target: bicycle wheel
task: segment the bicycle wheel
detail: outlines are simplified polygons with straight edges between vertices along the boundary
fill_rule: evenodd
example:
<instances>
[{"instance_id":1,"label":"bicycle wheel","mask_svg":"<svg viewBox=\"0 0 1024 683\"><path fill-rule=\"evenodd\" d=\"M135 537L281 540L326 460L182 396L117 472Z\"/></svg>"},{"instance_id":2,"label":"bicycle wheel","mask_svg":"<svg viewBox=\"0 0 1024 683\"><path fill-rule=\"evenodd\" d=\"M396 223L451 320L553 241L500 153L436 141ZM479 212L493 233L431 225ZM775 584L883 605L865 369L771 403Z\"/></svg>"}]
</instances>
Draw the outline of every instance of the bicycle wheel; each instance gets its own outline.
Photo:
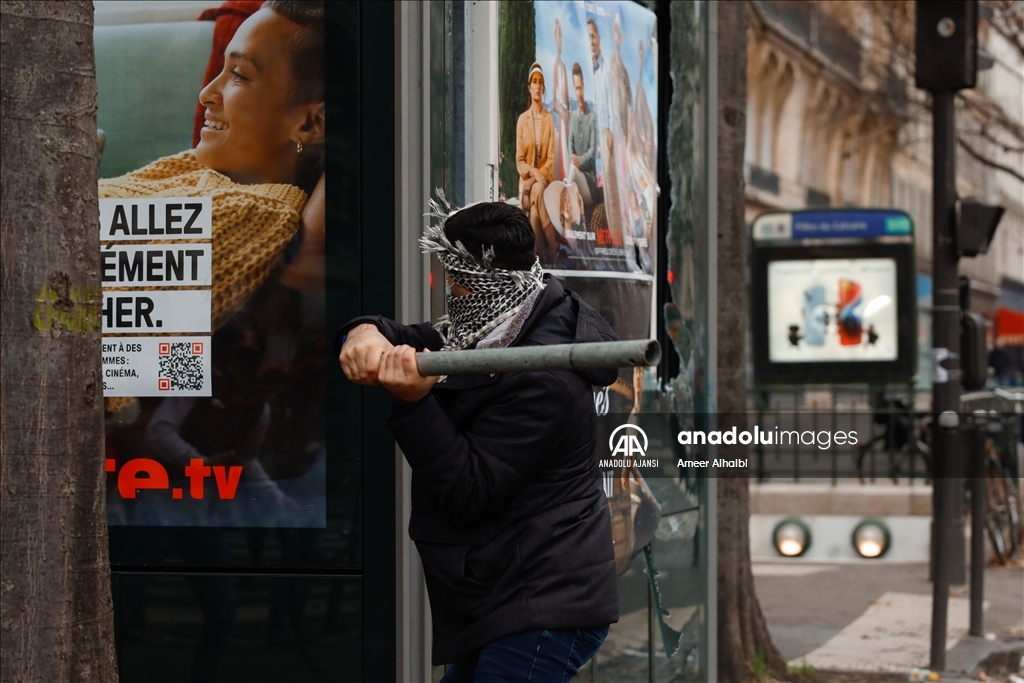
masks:
<instances>
[{"instance_id":1,"label":"bicycle wheel","mask_svg":"<svg viewBox=\"0 0 1024 683\"><path fill-rule=\"evenodd\" d=\"M1004 468L1002 473L1003 489L1006 493L1010 535L1012 540L1012 548L1014 552L1019 551L1024 543L1024 510L1019 492L1012 477Z\"/></svg>"},{"instance_id":2,"label":"bicycle wheel","mask_svg":"<svg viewBox=\"0 0 1024 683\"><path fill-rule=\"evenodd\" d=\"M986 479L987 505L986 524L997 559L1002 564L1007 564L1019 545L1020 513L1020 503L1016 488L1005 474L995 443L989 438L986 442Z\"/></svg>"}]
</instances>

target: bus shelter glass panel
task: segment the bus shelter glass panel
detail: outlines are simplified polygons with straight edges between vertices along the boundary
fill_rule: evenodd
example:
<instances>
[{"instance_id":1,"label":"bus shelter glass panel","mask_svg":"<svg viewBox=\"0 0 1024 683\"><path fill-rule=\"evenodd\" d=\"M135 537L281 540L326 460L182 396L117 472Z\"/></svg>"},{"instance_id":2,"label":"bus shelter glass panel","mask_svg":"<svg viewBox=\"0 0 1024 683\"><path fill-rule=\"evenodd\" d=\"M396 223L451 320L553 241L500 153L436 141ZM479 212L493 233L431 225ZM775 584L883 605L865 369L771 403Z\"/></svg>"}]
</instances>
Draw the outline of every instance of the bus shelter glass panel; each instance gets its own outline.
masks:
<instances>
[{"instance_id":1,"label":"bus shelter glass panel","mask_svg":"<svg viewBox=\"0 0 1024 683\"><path fill-rule=\"evenodd\" d=\"M103 256L103 365L106 424L107 509L114 567L358 567L360 563L360 393L343 381L331 353L333 329L360 312L359 156L352 153L359 141L358 13L347 3L332 8L325 31L345 55L316 84L324 94L326 124L287 154L268 161L244 150L262 149L262 134L239 107L270 111L267 101L231 103L228 91L243 82L245 67L231 53L274 54L275 47L250 29L256 6L227 13L238 21L223 23L224 13L181 6L164 22L138 2L101 3L95 41L101 156L99 247ZM287 96L289 82L264 97Z\"/></svg>"},{"instance_id":2,"label":"bus shelter glass panel","mask_svg":"<svg viewBox=\"0 0 1024 683\"><path fill-rule=\"evenodd\" d=\"M431 50L431 187L439 187L459 205L480 200L518 204L532 220L541 264L605 316L622 339L659 338L666 360L644 373L625 368L611 388L595 388L595 414L605 437L622 424L650 419L649 449L661 450L666 469L646 478L646 487L661 509L631 564L622 568L619 588L620 619L595 657L577 677L587 681L702 680L708 678L709 618L708 516L715 486L705 476L675 469L674 430L704 426L714 415L714 394L708 383L710 336L708 302L708 218L707 57L708 5L704 2L440 2L432 3L431 38L445 43ZM444 312L439 286L431 294L432 314ZM607 455L614 445L599 443L599 450ZM433 281L441 279L436 262Z\"/></svg>"}]
</instances>

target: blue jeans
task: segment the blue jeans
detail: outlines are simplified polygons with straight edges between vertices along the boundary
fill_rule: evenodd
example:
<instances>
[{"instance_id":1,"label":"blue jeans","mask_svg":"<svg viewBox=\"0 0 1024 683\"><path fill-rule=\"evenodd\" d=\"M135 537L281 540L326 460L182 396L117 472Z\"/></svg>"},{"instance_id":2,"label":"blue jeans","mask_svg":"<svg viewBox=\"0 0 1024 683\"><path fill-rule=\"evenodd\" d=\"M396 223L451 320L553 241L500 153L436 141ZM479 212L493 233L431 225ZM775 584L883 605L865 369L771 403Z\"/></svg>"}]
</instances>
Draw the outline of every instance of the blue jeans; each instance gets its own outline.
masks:
<instances>
[{"instance_id":1,"label":"blue jeans","mask_svg":"<svg viewBox=\"0 0 1024 683\"><path fill-rule=\"evenodd\" d=\"M448 666L441 683L567 683L594 654L607 636L609 629L605 627L589 629L566 629L530 631L501 638Z\"/></svg>"}]
</instances>

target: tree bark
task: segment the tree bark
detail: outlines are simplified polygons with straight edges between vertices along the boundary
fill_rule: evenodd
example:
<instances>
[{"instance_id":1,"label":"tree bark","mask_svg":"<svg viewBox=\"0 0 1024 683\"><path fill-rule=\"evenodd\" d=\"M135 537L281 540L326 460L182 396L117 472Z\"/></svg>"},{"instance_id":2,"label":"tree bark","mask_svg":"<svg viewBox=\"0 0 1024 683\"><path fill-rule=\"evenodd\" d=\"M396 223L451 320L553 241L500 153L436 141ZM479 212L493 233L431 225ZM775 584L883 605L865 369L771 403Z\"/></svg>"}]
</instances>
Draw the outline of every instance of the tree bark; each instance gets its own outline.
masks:
<instances>
[{"instance_id":1,"label":"tree bark","mask_svg":"<svg viewBox=\"0 0 1024 683\"><path fill-rule=\"evenodd\" d=\"M41 2L5 0L1 3L0 54L2 81L0 100L2 211L0 222L0 298L4 307L0 325L0 490L0 678L4 681L117 681L104 493L100 308L101 300L98 248L96 86L93 47L93 8L89 1Z\"/></svg>"},{"instance_id":2,"label":"tree bark","mask_svg":"<svg viewBox=\"0 0 1024 683\"><path fill-rule=\"evenodd\" d=\"M718 7L718 177L718 290L721 302L718 307L717 368L719 429L746 429L746 369L745 348L747 340L748 287L745 276L748 241L744 212L744 183L743 168L745 139L747 39L746 2L719 2ZM764 672L783 676L786 665L772 642L755 591L751 567L749 532L749 478L742 470L722 469L718 475L718 681L737 683L755 680L755 660L764 664ZM718 457L729 459L748 457L746 445L719 445Z\"/></svg>"}]
</instances>

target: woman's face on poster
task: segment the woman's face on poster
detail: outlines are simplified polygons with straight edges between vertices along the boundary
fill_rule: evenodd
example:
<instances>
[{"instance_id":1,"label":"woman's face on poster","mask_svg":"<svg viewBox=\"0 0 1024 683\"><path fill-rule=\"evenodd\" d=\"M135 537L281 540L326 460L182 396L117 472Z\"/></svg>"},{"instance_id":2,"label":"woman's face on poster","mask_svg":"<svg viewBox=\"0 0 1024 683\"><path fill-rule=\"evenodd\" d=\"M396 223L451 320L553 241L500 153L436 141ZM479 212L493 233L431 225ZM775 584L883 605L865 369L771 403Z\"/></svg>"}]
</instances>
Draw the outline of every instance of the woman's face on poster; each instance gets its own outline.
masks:
<instances>
[{"instance_id":1,"label":"woman's face on poster","mask_svg":"<svg viewBox=\"0 0 1024 683\"><path fill-rule=\"evenodd\" d=\"M195 154L200 163L241 183L292 182L297 162L297 143L305 139L315 105L295 103L292 99L294 83L288 63L289 43L302 28L266 8L250 16L238 29L225 52L225 63L223 71L201 91L199 99L206 108L205 122Z\"/></svg>"},{"instance_id":2,"label":"woman's face on poster","mask_svg":"<svg viewBox=\"0 0 1024 683\"><path fill-rule=\"evenodd\" d=\"M536 102L541 102L544 90L544 78L538 73L534 73L531 77L528 88L531 97L531 101Z\"/></svg>"}]
</instances>

